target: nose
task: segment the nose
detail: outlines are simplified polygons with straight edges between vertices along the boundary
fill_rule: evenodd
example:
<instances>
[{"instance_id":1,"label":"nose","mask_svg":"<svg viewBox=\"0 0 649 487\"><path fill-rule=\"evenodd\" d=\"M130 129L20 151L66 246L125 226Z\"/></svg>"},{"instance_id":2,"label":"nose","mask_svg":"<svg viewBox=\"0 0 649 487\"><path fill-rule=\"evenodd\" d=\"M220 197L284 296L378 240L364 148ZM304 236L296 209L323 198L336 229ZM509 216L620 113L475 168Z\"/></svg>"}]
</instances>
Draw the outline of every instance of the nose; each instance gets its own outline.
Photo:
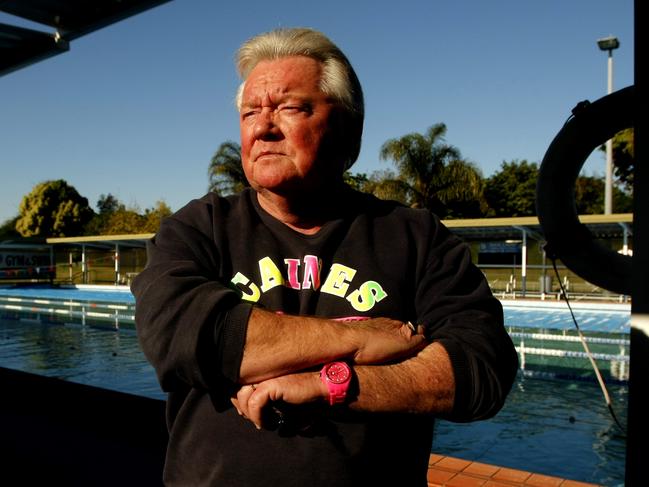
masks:
<instances>
[{"instance_id":1,"label":"nose","mask_svg":"<svg viewBox=\"0 0 649 487\"><path fill-rule=\"evenodd\" d=\"M275 111L266 106L256 117L253 131L255 138L263 140L276 140L281 137L281 130L275 122Z\"/></svg>"}]
</instances>

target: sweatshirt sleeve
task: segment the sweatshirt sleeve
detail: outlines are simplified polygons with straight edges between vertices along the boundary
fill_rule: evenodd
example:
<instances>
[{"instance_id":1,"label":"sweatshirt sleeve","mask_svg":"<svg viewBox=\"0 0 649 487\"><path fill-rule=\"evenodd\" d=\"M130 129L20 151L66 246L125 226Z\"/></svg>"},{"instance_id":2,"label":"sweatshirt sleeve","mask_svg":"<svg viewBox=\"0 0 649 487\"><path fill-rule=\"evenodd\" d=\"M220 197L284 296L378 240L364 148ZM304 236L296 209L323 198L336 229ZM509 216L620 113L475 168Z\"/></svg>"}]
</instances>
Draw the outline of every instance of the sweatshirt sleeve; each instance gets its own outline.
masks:
<instances>
[{"instance_id":1,"label":"sweatshirt sleeve","mask_svg":"<svg viewBox=\"0 0 649 487\"><path fill-rule=\"evenodd\" d=\"M138 339L146 357L154 367L163 390L169 392L190 386L219 394L229 394L238 380L248 318L252 307L241 302L239 293L229 287L222 276L222 259L212 231L212 212L204 201L194 201L174 215L164 220L157 234L147 243L147 263L145 269L134 279L131 288L136 300L135 320Z\"/></svg>"},{"instance_id":2,"label":"sweatshirt sleeve","mask_svg":"<svg viewBox=\"0 0 649 487\"><path fill-rule=\"evenodd\" d=\"M502 306L493 295L483 274L472 262L469 248L434 217L436 230L428 242L427 263L420 274L416 299L419 322L424 325L428 339L443 344L451 360L456 385L454 409L445 419L460 422L486 419L493 416L501 409L514 381L518 365L518 358L513 344L504 326Z\"/></svg>"}]
</instances>

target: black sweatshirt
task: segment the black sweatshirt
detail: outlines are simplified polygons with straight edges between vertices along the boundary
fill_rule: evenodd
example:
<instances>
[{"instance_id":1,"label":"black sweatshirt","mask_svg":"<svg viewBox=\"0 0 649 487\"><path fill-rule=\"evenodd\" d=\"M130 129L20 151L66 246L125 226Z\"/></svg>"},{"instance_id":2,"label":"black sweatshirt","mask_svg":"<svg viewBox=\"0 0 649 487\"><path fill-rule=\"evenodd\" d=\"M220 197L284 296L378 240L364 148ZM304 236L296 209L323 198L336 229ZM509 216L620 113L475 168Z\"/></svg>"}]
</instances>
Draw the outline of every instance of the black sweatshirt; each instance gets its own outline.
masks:
<instances>
[{"instance_id":1,"label":"black sweatshirt","mask_svg":"<svg viewBox=\"0 0 649 487\"><path fill-rule=\"evenodd\" d=\"M337 318L353 316L386 317L424 325L428 339L441 343L450 355L456 386L454 409L446 420L469 421L491 417L501 408L516 375L517 355L504 327L500 303L493 297L481 272L471 262L469 249L432 214L350 191L331 197L344 199L345 215L327 222L314 236L297 233L260 208L254 191L249 189L239 195L221 199L212 193L193 201L163 222L157 235L147 244L148 264L131 286L136 299L136 327L143 351L156 370L161 386L168 393L167 418L170 435L164 478L166 485L271 486L307 486L426 485L427 462L432 442L433 417L424 415L354 413L339 407L295 407L286 413L287 423L277 428L259 431L236 413L229 400L237 385L248 317L253 305L290 314Z\"/></svg>"}]
</instances>

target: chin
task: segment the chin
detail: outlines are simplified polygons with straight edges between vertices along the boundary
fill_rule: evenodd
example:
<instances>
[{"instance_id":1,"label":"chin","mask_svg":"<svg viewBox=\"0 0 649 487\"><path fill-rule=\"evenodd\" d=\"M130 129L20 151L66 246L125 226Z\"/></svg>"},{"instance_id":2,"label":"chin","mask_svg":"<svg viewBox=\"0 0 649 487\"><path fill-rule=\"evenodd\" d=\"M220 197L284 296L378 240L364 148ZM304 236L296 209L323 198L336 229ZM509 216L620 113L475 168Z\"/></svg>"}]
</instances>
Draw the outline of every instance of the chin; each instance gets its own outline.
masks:
<instances>
[{"instance_id":1,"label":"chin","mask_svg":"<svg viewBox=\"0 0 649 487\"><path fill-rule=\"evenodd\" d=\"M319 186L315 188L310 186L307 182L301 179L294 179L292 180L285 180L269 182L265 182L265 184L260 184L260 181L257 181L257 184L252 186L258 191L265 191L286 197L292 196L297 197L308 194L313 194L317 192Z\"/></svg>"}]
</instances>

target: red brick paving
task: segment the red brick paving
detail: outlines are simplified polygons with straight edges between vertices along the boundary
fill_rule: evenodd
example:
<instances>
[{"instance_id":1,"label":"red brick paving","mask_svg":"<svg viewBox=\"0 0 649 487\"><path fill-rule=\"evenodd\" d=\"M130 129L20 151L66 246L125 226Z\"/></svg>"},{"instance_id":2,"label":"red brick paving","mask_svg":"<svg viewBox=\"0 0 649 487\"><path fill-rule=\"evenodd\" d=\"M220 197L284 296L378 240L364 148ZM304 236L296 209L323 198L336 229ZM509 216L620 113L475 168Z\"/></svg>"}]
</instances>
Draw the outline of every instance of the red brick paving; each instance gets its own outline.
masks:
<instances>
[{"instance_id":1,"label":"red brick paving","mask_svg":"<svg viewBox=\"0 0 649 487\"><path fill-rule=\"evenodd\" d=\"M439 455L431 454L429 459L428 482L428 487L602 487L595 484L571 480L508 468Z\"/></svg>"}]
</instances>

